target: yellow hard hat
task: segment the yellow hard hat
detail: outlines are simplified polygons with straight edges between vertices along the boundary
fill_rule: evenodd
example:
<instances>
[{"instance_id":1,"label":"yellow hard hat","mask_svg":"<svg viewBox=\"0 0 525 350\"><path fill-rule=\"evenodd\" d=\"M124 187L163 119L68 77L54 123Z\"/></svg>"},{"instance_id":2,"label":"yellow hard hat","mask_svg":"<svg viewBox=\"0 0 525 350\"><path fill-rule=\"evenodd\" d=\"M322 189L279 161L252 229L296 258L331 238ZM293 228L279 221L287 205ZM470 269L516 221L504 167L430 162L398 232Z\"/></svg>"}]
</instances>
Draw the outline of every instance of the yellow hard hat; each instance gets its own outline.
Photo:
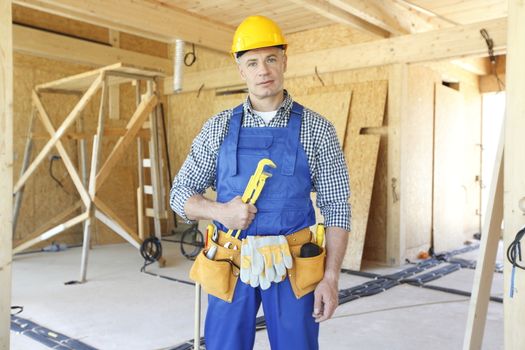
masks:
<instances>
[{"instance_id":1,"label":"yellow hard hat","mask_svg":"<svg viewBox=\"0 0 525 350\"><path fill-rule=\"evenodd\" d=\"M282 45L285 49L287 44L280 28L274 21L266 17L257 15L248 17L238 26L234 35L231 53L234 57L236 53L254 49Z\"/></svg>"}]
</instances>

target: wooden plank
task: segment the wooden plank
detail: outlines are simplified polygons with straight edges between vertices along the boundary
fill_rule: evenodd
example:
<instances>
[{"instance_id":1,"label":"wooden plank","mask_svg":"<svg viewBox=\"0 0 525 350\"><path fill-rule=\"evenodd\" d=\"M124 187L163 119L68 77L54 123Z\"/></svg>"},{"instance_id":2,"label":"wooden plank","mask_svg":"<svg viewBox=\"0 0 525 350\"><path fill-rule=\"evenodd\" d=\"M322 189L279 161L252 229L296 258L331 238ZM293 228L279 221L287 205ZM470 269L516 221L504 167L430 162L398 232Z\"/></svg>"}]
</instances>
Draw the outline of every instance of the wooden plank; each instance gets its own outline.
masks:
<instances>
[{"instance_id":1,"label":"wooden plank","mask_svg":"<svg viewBox=\"0 0 525 350\"><path fill-rule=\"evenodd\" d=\"M63 138L70 140L92 139L95 134L89 131L85 132L70 132L64 134ZM105 127L103 133L103 137L120 137L124 136L127 130L125 128L109 127ZM150 130L142 129L137 133L137 137L148 139L150 138ZM32 133L33 140L41 140L43 139L48 140L49 138L48 134L40 133Z\"/></svg>"},{"instance_id":2,"label":"wooden plank","mask_svg":"<svg viewBox=\"0 0 525 350\"><path fill-rule=\"evenodd\" d=\"M504 177L504 220L505 224L504 233L504 246L508 247L514 239L516 234L525 224L525 151L525 139L523 135L525 130L525 100L522 95L525 90L525 68L523 64L525 60L525 2L518 0L509 0L508 5L509 20L508 31L507 74L505 136ZM506 349L525 349L525 334L522 330L525 319L525 270L519 269L515 270L514 295L512 299L509 294L510 290L511 263L505 258L504 283L504 343Z\"/></svg>"},{"instance_id":3,"label":"wooden plank","mask_svg":"<svg viewBox=\"0 0 525 350\"><path fill-rule=\"evenodd\" d=\"M31 174L35 171L38 165L40 164L62 136L70 125L74 122L81 112L98 89L102 80L100 75L93 83L73 109L68 115L50 140L46 144L28 168L24 175L19 178L13 190L16 193L27 180Z\"/></svg>"},{"instance_id":4,"label":"wooden plank","mask_svg":"<svg viewBox=\"0 0 525 350\"><path fill-rule=\"evenodd\" d=\"M405 113L407 113L408 105L408 66L405 64L395 64L390 69L389 78L387 112L388 133L387 174L387 208L386 219L387 223L386 228L386 260L389 265L399 265L403 262L406 251L405 215L409 215L406 205L401 199L403 195L401 191L408 190L409 184L404 183L405 180L403 174L404 167L410 165L402 163L401 152L402 143L401 138L402 125Z\"/></svg>"},{"instance_id":5,"label":"wooden plank","mask_svg":"<svg viewBox=\"0 0 525 350\"><path fill-rule=\"evenodd\" d=\"M96 189L96 175L98 170L100 158L102 145L104 126L106 103L108 96L109 92L107 84L104 83L102 88L101 99L99 110L98 120L96 134L93 142L91 162L89 184L89 194L91 199L93 199L95 195Z\"/></svg>"},{"instance_id":6,"label":"wooden plank","mask_svg":"<svg viewBox=\"0 0 525 350\"><path fill-rule=\"evenodd\" d=\"M168 59L136 52L78 39L67 36L44 31L19 25L13 25L14 47L15 52L26 54L95 67L109 65L118 62L161 71L170 74L172 69L172 64Z\"/></svg>"},{"instance_id":7,"label":"wooden plank","mask_svg":"<svg viewBox=\"0 0 525 350\"><path fill-rule=\"evenodd\" d=\"M101 73L105 72L106 74L107 84L111 86L113 85L132 82L143 77L153 78L163 76L161 72L154 70L148 70L120 62L101 67L101 68L78 74L42 84L36 86L36 90L40 92L45 91L61 90L64 91L76 91L83 92L88 89ZM112 76L120 73L128 75L125 77Z\"/></svg>"},{"instance_id":8,"label":"wooden plank","mask_svg":"<svg viewBox=\"0 0 525 350\"><path fill-rule=\"evenodd\" d=\"M155 40L170 42L178 38L224 52L228 52L231 45L231 40L233 36L234 28L223 24L218 21L212 21L198 15L181 10L167 3L141 2L129 0L88 0L80 2L76 0L14 0L17 4L28 7L93 24Z\"/></svg>"},{"instance_id":9,"label":"wooden plank","mask_svg":"<svg viewBox=\"0 0 525 350\"><path fill-rule=\"evenodd\" d=\"M401 205L403 209L408 208L410 213L403 212L403 220L405 229L406 245L406 258L413 260L422 251L429 251L431 237L432 217L433 131L434 117L434 82L441 79L439 73L422 66L413 65L408 68L408 97L407 108L403 113L401 121L401 154L402 180L403 184L409 184L400 187L400 193Z\"/></svg>"},{"instance_id":10,"label":"wooden plank","mask_svg":"<svg viewBox=\"0 0 525 350\"><path fill-rule=\"evenodd\" d=\"M14 243L13 255L14 254L18 253L30 247L27 243L33 241L33 245L41 241L42 240L35 241L34 240L39 237L45 232L50 230L53 227L57 225L68 217L77 210L81 208L81 201L77 201L76 204L68 208L64 211L52 218L46 223L27 236L22 240Z\"/></svg>"},{"instance_id":11,"label":"wooden plank","mask_svg":"<svg viewBox=\"0 0 525 350\"><path fill-rule=\"evenodd\" d=\"M19 176L22 176L26 170L29 164L32 152L33 146L33 133L36 110L32 108L29 126L28 129L24 151L24 154ZM15 237L18 219L19 215L25 186L23 186L15 195L13 214L13 237Z\"/></svg>"},{"instance_id":12,"label":"wooden plank","mask_svg":"<svg viewBox=\"0 0 525 350\"><path fill-rule=\"evenodd\" d=\"M356 270L360 269L369 216L372 193L381 135L361 135L360 130L365 127L375 127L383 125L387 90L387 81L376 81L362 84L352 90L352 100L343 149L350 176L350 185L352 193L350 199L350 203L352 207L352 228L342 267Z\"/></svg>"},{"instance_id":13,"label":"wooden plank","mask_svg":"<svg viewBox=\"0 0 525 350\"><path fill-rule=\"evenodd\" d=\"M494 40L494 49L496 54L503 53L507 42L506 36L507 24L506 18L500 19L420 33L356 44L292 55L288 58L288 66L286 74L286 79L312 75L316 67L319 73L334 72L399 63L416 63L466 57L484 57L488 56L486 44L479 32L484 27ZM236 66L232 64L231 66L197 72L185 73L184 82L184 92L197 91L204 84L205 89L218 88L243 84ZM164 90L167 94L173 91L173 78L166 78L164 82ZM352 59L341 59L341 57L352 57Z\"/></svg>"},{"instance_id":14,"label":"wooden plank","mask_svg":"<svg viewBox=\"0 0 525 350\"><path fill-rule=\"evenodd\" d=\"M464 113L463 97L459 91L444 86L436 82L435 93L435 134L434 163L434 199L433 218L434 248L437 253L461 247L466 239L463 228L466 199L466 190L464 186L463 177L466 170L465 161L465 140L464 136L467 131L465 123L466 117Z\"/></svg>"},{"instance_id":15,"label":"wooden plank","mask_svg":"<svg viewBox=\"0 0 525 350\"><path fill-rule=\"evenodd\" d=\"M79 176L77 171L74 165L69 157L65 148L59 138L56 142L56 147L77 190L85 206L89 208L90 199L86 189L82 181ZM34 90L32 93L32 99L33 105L37 108L38 112L37 114L42 122L45 128L52 137L56 134L56 131L51 123L50 119L48 115L41 102L39 97Z\"/></svg>"},{"instance_id":16,"label":"wooden plank","mask_svg":"<svg viewBox=\"0 0 525 350\"><path fill-rule=\"evenodd\" d=\"M40 234L39 236L25 242L16 247L15 252L22 251L40 242L51 238L59 234L77 224L81 223L89 218L89 212L84 212L61 224L57 225L46 231Z\"/></svg>"},{"instance_id":17,"label":"wooden plank","mask_svg":"<svg viewBox=\"0 0 525 350\"><path fill-rule=\"evenodd\" d=\"M156 96L152 95L149 99L142 101L128 123L126 127L128 131L125 136L121 137L117 142L112 151L101 168L96 177L96 189L97 191L107 178L111 169L115 166L119 159L123 156L126 149L135 137L140 128L155 106L158 100Z\"/></svg>"},{"instance_id":18,"label":"wooden plank","mask_svg":"<svg viewBox=\"0 0 525 350\"><path fill-rule=\"evenodd\" d=\"M10 349L11 276L12 248L12 226L13 204L12 198L13 176L13 70L12 37L12 4L10 0L0 1L0 120L0 196L2 200L0 204L0 224L2 228L0 232L0 286L0 341L0 349L5 350Z\"/></svg>"},{"instance_id":19,"label":"wooden plank","mask_svg":"<svg viewBox=\"0 0 525 350\"><path fill-rule=\"evenodd\" d=\"M142 194L141 187L137 187L136 195L137 197L137 217L138 235L141 240L145 240L144 225L144 199Z\"/></svg>"},{"instance_id":20,"label":"wooden plank","mask_svg":"<svg viewBox=\"0 0 525 350\"><path fill-rule=\"evenodd\" d=\"M138 237L137 233L115 214L106 204L97 197L95 197L94 202L96 208L95 213L96 218L103 222L107 226L112 230L138 249L139 249L142 242L142 240Z\"/></svg>"},{"instance_id":21,"label":"wooden plank","mask_svg":"<svg viewBox=\"0 0 525 350\"><path fill-rule=\"evenodd\" d=\"M472 350L481 349L484 332L494 270L501 232L501 226L503 218L503 167L504 129L502 128L495 160L486 213L485 220L482 227L482 232L481 241L474 279L472 294L470 301L469 311L463 345L463 350Z\"/></svg>"},{"instance_id":22,"label":"wooden plank","mask_svg":"<svg viewBox=\"0 0 525 350\"><path fill-rule=\"evenodd\" d=\"M340 7L332 5L330 2L318 0L290 0L299 5L334 21L348 26L371 33L380 37L388 37L390 32L373 24L352 13L342 9Z\"/></svg>"},{"instance_id":23,"label":"wooden plank","mask_svg":"<svg viewBox=\"0 0 525 350\"><path fill-rule=\"evenodd\" d=\"M120 117L120 85L114 85L109 88L109 103L108 107L109 117L110 120L118 120ZM109 30L109 37L110 45L113 47L120 48L120 32L113 30Z\"/></svg>"},{"instance_id":24,"label":"wooden plank","mask_svg":"<svg viewBox=\"0 0 525 350\"><path fill-rule=\"evenodd\" d=\"M374 25L396 35L400 35L413 32L410 27L405 28L401 25L399 13L402 9L401 7L389 6L389 8L385 8L387 4L383 1L373 0L329 0L330 3L345 11L349 12ZM407 16L409 12L407 11L402 15ZM398 10L398 13L394 13L394 10Z\"/></svg>"}]
</instances>

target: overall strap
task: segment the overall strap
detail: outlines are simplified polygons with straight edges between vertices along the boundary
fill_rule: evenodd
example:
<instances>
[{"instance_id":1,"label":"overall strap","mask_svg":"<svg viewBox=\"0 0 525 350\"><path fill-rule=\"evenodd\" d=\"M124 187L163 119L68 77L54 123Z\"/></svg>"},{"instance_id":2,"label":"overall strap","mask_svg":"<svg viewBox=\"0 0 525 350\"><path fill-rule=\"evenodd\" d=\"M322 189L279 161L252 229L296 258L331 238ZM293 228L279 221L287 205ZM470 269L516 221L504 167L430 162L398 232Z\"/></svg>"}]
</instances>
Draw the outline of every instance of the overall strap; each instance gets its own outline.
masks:
<instances>
[{"instance_id":1,"label":"overall strap","mask_svg":"<svg viewBox=\"0 0 525 350\"><path fill-rule=\"evenodd\" d=\"M303 111L304 107L298 103L294 102L292 106L289 123L288 124L289 133L288 137L286 141L286 151L281 171L281 175L291 176L294 174L299 144L300 140L300 134Z\"/></svg>"},{"instance_id":2,"label":"overall strap","mask_svg":"<svg viewBox=\"0 0 525 350\"><path fill-rule=\"evenodd\" d=\"M225 145L227 154L237 154L238 143L239 139L239 134L242 122L242 119L244 111L243 104L241 104L234 108L232 116L230 120L228 134L225 139ZM232 164L230 164L230 176L234 176L237 175L237 156L232 157Z\"/></svg>"}]
</instances>

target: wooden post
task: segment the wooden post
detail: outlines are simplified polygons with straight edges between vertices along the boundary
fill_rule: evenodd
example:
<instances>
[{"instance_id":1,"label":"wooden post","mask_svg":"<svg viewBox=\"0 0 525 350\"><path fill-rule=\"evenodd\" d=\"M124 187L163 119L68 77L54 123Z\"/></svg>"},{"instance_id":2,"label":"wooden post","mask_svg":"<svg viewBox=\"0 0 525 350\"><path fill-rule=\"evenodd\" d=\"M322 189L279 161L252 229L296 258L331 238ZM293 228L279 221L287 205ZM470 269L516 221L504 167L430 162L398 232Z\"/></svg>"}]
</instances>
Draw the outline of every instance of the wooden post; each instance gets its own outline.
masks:
<instances>
[{"instance_id":1,"label":"wooden post","mask_svg":"<svg viewBox=\"0 0 525 350\"><path fill-rule=\"evenodd\" d=\"M504 131L502 128L493 173L492 182L490 186L489 199L487 205L485 220L482 227L482 233L480 250L480 254L477 262L467 323L463 346L463 350L477 350L481 349L485 326L487 312L496 258L501 231L501 225L503 218L503 159Z\"/></svg>"},{"instance_id":2,"label":"wooden post","mask_svg":"<svg viewBox=\"0 0 525 350\"><path fill-rule=\"evenodd\" d=\"M109 119L118 120L120 116L120 84L109 86L109 100L108 105ZM115 30L109 29L109 42L112 47L120 48L120 32Z\"/></svg>"},{"instance_id":3,"label":"wooden post","mask_svg":"<svg viewBox=\"0 0 525 350\"><path fill-rule=\"evenodd\" d=\"M10 317L11 295L11 272L12 250L12 222L13 202L12 198L13 190L13 66L12 43L12 0L0 0L0 199L0 204L0 241L0 349L5 350L10 349Z\"/></svg>"},{"instance_id":4,"label":"wooden post","mask_svg":"<svg viewBox=\"0 0 525 350\"><path fill-rule=\"evenodd\" d=\"M523 0L508 0L508 19L506 81L507 98L506 103L505 138L504 177L504 244L505 250L514 239L518 231L525 223L525 214L519 206L520 201L525 202L525 100L522 95L525 90L525 67L523 63L525 59L525 4ZM512 266L505 258L504 281L504 339L505 349L525 349L525 333L522 326L525 322L525 270L515 268L514 294L512 299L509 294L510 290Z\"/></svg>"},{"instance_id":5,"label":"wooden post","mask_svg":"<svg viewBox=\"0 0 525 350\"><path fill-rule=\"evenodd\" d=\"M392 65L390 68L389 79L387 111L388 121L388 146L387 179L388 183L387 198L387 223L386 262L390 265L399 265L403 262L406 249L406 243L402 205L403 201L401 193L404 187L401 182L403 178L402 174L401 133L402 114L407 111L408 73L408 66L404 63Z\"/></svg>"},{"instance_id":6,"label":"wooden post","mask_svg":"<svg viewBox=\"0 0 525 350\"><path fill-rule=\"evenodd\" d=\"M35 116L36 112L33 106L26 141L23 159L22 166L20 170L20 177L26 171L29 164L32 152L33 146L33 132ZM13 239L15 239L16 229L24 190L24 185L15 195L13 221Z\"/></svg>"},{"instance_id":7,"label":"wooden post","mask_svg":"<svg viewBox=\"0 0 525 350\"><path fill-rule=\"evenodd\" d=\"M98 165L100 158L104 126L106 103L108 96L108 87L107 78L104 77L102 88L97 128L96 134L94 138L92 149L91 163L88 192L92 202L95 198L96 188L95 184L96 180L96 174L98 170ZM91 236L95 223L95 211L91 202L90 204L86 209L89 213L89 217L84 224L83 233L83 240L80 275L80 282L85 282L86 280L88 259L91 240Z\"/></svg>"}]
</instances>

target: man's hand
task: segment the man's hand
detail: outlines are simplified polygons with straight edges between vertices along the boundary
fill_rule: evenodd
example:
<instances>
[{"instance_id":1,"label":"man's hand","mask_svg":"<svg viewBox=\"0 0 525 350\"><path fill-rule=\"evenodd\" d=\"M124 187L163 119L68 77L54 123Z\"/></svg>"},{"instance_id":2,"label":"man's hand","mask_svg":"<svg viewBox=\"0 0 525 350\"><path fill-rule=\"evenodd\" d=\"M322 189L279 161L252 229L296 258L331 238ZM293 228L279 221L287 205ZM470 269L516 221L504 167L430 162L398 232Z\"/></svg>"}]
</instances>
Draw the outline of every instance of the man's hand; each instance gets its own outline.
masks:
<instances>
[{"instance_id":1,"label":"man's hand","mask_svg":"<svg viewBox=\"0 0 525 350\"><path fill-rule=\"evenodd\" d=\"M237 196L228 202L223 204L222 205L218 213L218 221L220 222L229 229L237 230L238 229L244 230L251 224L254 218L257 211L257 208L252 204L243 203L240 196Z\"/></svg>"},{"instance_id":2,"label":"man's hand","mask_svg":"<svg viewBox=\"0 0 525 350\"><path fill-rule=\"evenodd\" d=\"M337 279L332 278L325 276L317 286L314 293L314 311L312 315L317 323L330 319L335 311L338 305L338 283Z\"/></svg>"}]
</instances>

